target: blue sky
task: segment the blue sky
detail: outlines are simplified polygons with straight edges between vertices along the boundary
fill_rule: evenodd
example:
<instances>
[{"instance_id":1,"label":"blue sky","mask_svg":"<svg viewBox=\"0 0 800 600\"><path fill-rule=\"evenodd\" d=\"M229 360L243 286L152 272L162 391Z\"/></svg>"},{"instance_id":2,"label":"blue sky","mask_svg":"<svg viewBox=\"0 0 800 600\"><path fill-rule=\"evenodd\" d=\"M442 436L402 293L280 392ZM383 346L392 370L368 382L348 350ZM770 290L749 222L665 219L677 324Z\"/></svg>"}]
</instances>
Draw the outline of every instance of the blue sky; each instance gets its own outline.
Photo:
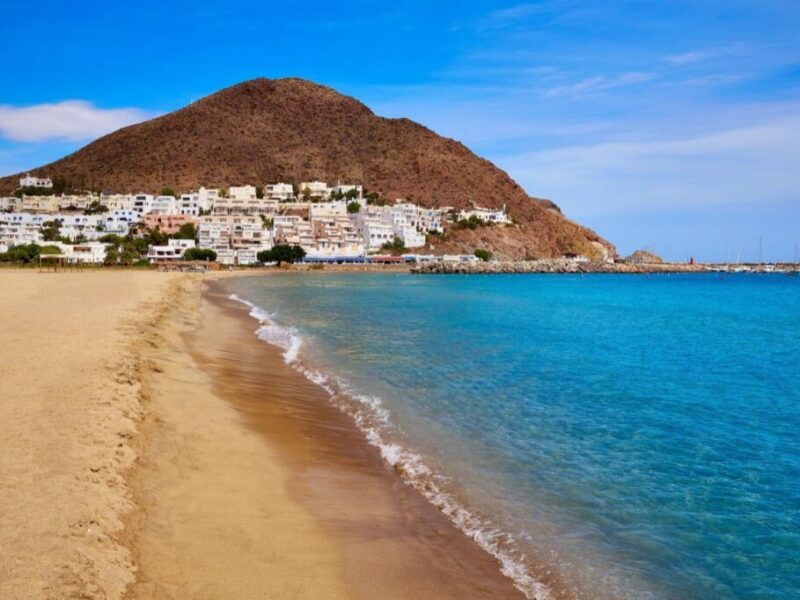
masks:
<instances>
[{"instance_id":1,"label":"blue sky","mask_svg":"<svg viewBox=\"0 0 800 600\"><path fill-rule=\"evenodd\" d=\"M642 246L676 259L758 259L792 259L800 236L800 4L794 0L658 1L422 2L277 3L261 2L33 2L0 5L0 175L46 163L119 126L174 109L228 85L254 77L300 76L330 85L367 103L378 115L410 117L447 136L454 137L505 169L532 194L556 200L567 215L598 230L626 253Z\"/></svg>"}]
</instances>

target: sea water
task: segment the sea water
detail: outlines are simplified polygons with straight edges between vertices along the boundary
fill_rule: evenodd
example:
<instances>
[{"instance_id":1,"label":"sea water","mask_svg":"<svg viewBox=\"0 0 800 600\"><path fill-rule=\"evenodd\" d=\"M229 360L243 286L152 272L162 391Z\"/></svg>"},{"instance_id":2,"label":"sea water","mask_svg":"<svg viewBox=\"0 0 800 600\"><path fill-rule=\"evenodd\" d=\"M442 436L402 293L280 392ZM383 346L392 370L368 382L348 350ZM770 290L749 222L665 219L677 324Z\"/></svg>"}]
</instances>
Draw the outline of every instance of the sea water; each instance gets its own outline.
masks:
<instances>
[{"instance_id":1,"label":"sea water","mask_svg":"<svg viewBox=\"0 0 800 600\"><path fill-rule=\"evenodd\" d=\"M778 275L573 275L419 276L403 274L303 274L229 280L225 284L234 297L251 305L258 336L283 348L286 360L330 391L332 401L350 414L385 458L499 561L503 569L529 597L548 597L548 587L565 589L585 598L800 598L800 279Z\"/></svg>"}]
</instances>

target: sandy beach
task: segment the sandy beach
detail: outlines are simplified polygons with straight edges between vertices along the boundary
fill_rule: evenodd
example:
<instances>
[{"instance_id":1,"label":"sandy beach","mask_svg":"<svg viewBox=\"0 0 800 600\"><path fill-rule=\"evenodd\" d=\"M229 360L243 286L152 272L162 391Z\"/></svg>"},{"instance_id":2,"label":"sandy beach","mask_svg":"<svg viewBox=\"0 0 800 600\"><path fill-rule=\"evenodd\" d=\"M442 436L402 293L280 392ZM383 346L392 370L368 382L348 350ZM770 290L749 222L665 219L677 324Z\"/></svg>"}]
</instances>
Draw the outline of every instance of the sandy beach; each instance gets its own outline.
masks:
<instances>
[{"instance_id":1,"label":"sandy beach","mask_svg":"<svg viewBox=\"0 0 800 600\"><path fill-rule=\"evenodd\" d=\"M494 561L388 469L344 415L328 404L324 392L284 364L278 351L256 339L246 311L199 277L132 271L43 274L0 270L0 306L4 321L0 370L0 598L371 598L520 597Z\"/></svg>"},{"instance_id":2,"label":"sandy beach","mask_svg":"<svg viewBox=\"0 0 800 600\"><path fill-rule=\"evenodd\" d=\"M161 309L159 302L175 278L151 272L40 273L32 270L0 270L0 314L3 322L0 338L0 598L13 599L82 597L119 598L135 579L135 566L124 536L123 518L134 508L125 475L136 459L131 444L144 413L138 374L142 366L138 345L148 324Z\"/></svg>"}]
</instances>

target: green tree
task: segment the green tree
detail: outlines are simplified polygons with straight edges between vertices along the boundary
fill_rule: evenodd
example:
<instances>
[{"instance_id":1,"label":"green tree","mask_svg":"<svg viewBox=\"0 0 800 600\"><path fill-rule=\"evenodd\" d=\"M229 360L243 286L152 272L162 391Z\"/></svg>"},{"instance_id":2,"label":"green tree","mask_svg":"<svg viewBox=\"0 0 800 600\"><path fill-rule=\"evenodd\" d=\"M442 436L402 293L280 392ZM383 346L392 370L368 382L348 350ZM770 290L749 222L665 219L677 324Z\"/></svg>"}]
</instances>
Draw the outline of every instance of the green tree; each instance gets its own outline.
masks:
<instances>
[{"instance_id":1,"label":"green tree","mask_svg":"<svg viewBox=\"0 0 800 600\"><path fill-rule=\"evenodd\" d=\"M381 250L391 252L397 254L404 252L406 249L403 241L399 237L395 237L393 241L387 242L381 246Z\"/></svg>"},{"instance_id":2,"label":"green tree","mask_svg":"<svg viewBox=\"0 0 800 600\"><path fill-rule=\"evenodd\" d=\"M486 249L476 249L473 254L482 261L487 262L493 257L493 253Z\"/></svg>"},{"instance_id":3,"label":"green tree","mask_svg":"<svg viewBox=\"0 0 800 600\"><path fill-rule=\"evenodd\" d=\"M197 240L197 229L194 223L188 222L181 225L181 226L176 234L172 237L175 239Z\"/></svg>"},{"instance_id":4,"label":"green tree","mask_svg":"<svg viewBox=\"0 0 800 600\"><path fill-rule=\"evenodd\" d=\"M60 237L60 223L57 221L47 221L42 223L41 231L44 241L58 241Z\"/></svg>"},{"instance_id":5,"label":"green tree","mask_svg":"<svg viewBox=\"0 0 800 600\"><path fill-rule=\"evenodd\" d=\"M460 229L468 229L473 230L486 224L485 222L474 215L472 215L467 219L462 219L457 222L457 227Z\"/></svg>"},{"instance_id":6,"label":"green tree","mask_svg":"<svg viewBox=\"0 0 800 600\"><path fill-rule=\"evenodd\" d=\"M350 214L355 214L360 212L361 204L355 201L352 201L347 204L347 212Z\"/></svg>"},{"instance_id":7,"label":"green tree","mask_svg":"<svg viewBox=\"0 0 800 600\"><path fill-rule=\"evenodd\" d=\"M385 201L378 192L371 191L364 195L367 201L367 204L381 206L385 205Z\"/></svg>"},{"instance_id":8,"label":"green tree","mask_svg":"<svg viewBox=\"0 0 800 600\"><path fill-rule=\"evenodd\" d=\"M196 261L204 261L211 262L215 261L217 257L217 253L213 249L199 248L190 248L185 251L183 256L185 260Z\"/></svg>"},{"instance_id":9,"label":"green tree","mask_svg":"<svg viewBox=\"0 0 800 600\"><path fill-rule=\"evenodd\" d=\"M39 255L42 249L36 244L27 244L29 245L15 246L9 249L6 253L0 254L0 262L18 263L22 263L26 264L34 261Z\"/></svg>"},{"instance_id":10,"label":"green tree","mask_svg":"<svg viewBox=\"0 0 800 600\"><path fill-rule=\"evenodd\" d=\"M85 210L85 214L92 214L103 213L108 212L108 207L95 200L89 204Z\"/></svg>"},{"instance_id":11,"label":"green tree","mask_svg":"<svg viewBox=\"0 0 800 600\"><path fill-rule=\"evenodd\" d=\"M177 195L173 189L170 187L166 186L162 188L161 193L160 195L165 196L171 196L176 197Z\"/></svg>"},{"instance_id":12,"label":"green tree","mask_svg":"<svg viewBox=\"0 0 800 600\"><path fill-rule=\"evenodd\" d=\"M306 254L302 247L298 246L282 245L277 245L270 250L262 251L257 254L257 258L261 263L276 262L280 266L283 262L294 263L302 260Z\"/></svg>"},{"instance_id":13,"label":"green tree","mask_svg":"<svg viewBox=\"0 0 800 600\"><path fill-rule=\"evenodd\" d=\"M263 199L264 195L264 191L263 187L259 186L256 186L256 195L257 199Z\"/></svg>"}]
</instances>

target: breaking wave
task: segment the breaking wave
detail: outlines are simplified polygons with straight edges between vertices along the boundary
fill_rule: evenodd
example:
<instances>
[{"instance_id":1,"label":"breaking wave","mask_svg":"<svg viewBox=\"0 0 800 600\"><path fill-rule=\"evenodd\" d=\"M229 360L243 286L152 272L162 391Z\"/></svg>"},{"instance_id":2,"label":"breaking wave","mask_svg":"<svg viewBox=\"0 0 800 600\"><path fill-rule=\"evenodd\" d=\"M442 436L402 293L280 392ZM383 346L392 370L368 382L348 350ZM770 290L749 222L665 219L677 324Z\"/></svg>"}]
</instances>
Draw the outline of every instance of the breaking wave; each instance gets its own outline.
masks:
<instances>
[{"instance_id":1,"label":"breaking wave","mask_svg":"<svg viewBox=\"0 0 800 600\"><path fill-rule=\"evenodd\" d=\"M517 588L528 598L534 600L546 600L551 597L550 590L532 575L522 552L513 537L463 505L447 487L447 477L431 469L424 461L421 455L391 440L392 426L389 413L379 397L361 394L340 377L326 374L303 364L299 355L304 341L297 328L281 326L275 319L275 315L233 293L229 298L250 308L249 315L260 324L255 333L259 339L282 349L285 362L328 393L332 403L351 418L370 444L377 448L385 462L395 469L405 482L413 487L450 519L457 527L499 562L501 572L512 580Z\"/></svg>"}]
</instances>

